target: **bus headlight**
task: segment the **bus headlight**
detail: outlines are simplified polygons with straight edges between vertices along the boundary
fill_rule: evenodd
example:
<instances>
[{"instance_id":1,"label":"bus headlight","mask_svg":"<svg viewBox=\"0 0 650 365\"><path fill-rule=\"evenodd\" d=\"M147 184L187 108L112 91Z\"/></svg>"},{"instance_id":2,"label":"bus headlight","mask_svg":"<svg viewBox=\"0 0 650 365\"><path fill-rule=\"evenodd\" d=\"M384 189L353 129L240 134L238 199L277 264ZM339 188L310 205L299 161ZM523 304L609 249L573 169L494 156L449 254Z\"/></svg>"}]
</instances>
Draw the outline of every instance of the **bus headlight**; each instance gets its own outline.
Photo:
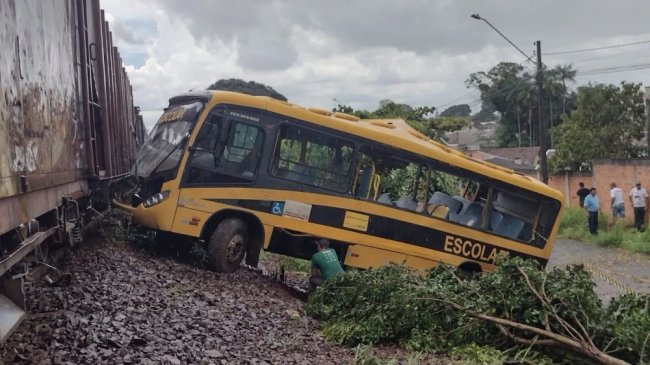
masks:
<instances>
[{"instance_id":1,"label":"bus headlight","mask_svg":"<svg viewBox=\"0 0 650 365\"><path fill-rule=\"evenodd\" d=\"M148 208L156 205L160 203L169 197L170 190L166 190L159 193L157 193L150 197L145 200L143 204L145 208Z\"/></svg>"}]
</instances>

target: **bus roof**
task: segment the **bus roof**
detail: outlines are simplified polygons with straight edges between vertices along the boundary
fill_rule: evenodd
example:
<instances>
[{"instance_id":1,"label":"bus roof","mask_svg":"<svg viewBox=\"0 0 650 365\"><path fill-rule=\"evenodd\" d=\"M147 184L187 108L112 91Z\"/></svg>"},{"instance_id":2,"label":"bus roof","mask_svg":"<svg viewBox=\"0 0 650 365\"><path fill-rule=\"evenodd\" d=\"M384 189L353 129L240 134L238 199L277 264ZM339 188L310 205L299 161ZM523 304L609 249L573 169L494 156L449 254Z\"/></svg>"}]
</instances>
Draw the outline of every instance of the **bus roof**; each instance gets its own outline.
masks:
<instances>
[{"instance_id":1,"label":"bus roof","mask_svg":"<svg viewBox=\"0 0 650 365\"><path fill-rule=\"evenodd\" d=\"M311 123L351 134L360 136L416 154L427 157L506 182L528 190L532 190L563 202L561 193L538 180L534 178L517 173L510 169L483 161L476 160L455 149L433 140L411 127L403 119L361 119L349 114L331 112L325 109L309 108L264 96L254 96L238 93L223 91L202 91L183 94L171 99L169 101L188 98L209 99L211 104L226 103L257 108L292 117Z\"/></svg>"}]
</instances>

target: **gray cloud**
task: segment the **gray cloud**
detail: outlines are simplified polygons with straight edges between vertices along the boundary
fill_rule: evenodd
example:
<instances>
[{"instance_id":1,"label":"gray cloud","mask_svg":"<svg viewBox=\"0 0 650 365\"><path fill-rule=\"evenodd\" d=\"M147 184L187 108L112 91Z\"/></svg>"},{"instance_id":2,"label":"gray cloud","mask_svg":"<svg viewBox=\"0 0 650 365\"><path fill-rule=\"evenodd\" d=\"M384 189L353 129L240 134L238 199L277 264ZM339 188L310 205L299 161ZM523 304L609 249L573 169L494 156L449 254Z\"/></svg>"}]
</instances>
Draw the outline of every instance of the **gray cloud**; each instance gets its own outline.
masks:
<instances>
[{"instance_id":1,"label":"gray cloud","mask_svg":"<svg viewBox=\"0 0 650 365\"><path fill-rule=\"evenodd\" d=\"M539 39L547 49L552 50L583 44L590 40L617 35L633 35L647 32L646 18L650 8L650 3L639 1L615 2L607 0L592 0L588 2L576 0L521 1L490 0L478 2L443 0L438 1L416 0L378 0L282 1L260 2L249 1L205 0L187 2L176 0L157 0L171 14L177 14L184 18L197 37L216 37L227 39L246 37L252 39L270 34L287 39L293 26L319 30L334 37L349 48L368 47L389 47L424 54L434 51L449 53L465 53L479 48L488 41L501 46L504 41L486 25L468 17L473 13L479 13L504 32L523 49L532 53L532 42ZM250 42L242 46L258 47L261 42ZM266 51L275 52L275 48L269 47Z\"/></svg>"},{"instance_id":2,"label":"gray cloud","mask_svg":"<svg viewBox=\"0 0 650 365\"><path fill-rule=\"evenodd\" d=\"M542 40L543 52L591 47L650 39L645 18L650 11L650 2L645 1L573 0L522 1L500 0L465 1L447 0L351 0L309 1L287 0L256 1L194 0L149 0L131 8L128 0L104 0L138 34L146 34L149 39L146 64L134 68L130 73L138 101L147 109L159 109L170 95L195 87L204 87L221 78L237 77L269 84L293 101L307 106L334 107L333 97L356 108L374 108L379 100L388 98L415 106L465 103L480 106L478 95L465 88L464 82L470 73L490 68L500 61L522 62L523 57L486 24L468 17L473 12L488 19L526 52L532 54L534 40ZM650 52L650 44L579 54L543 56L549 66L573 62L579 70L647 62ZM592 76L578 76L576 86L589 82L649 81L647 70ZM146 49L129 44L127 39L119 45L120 49ZM148 21L149 25L141 32L137 24Z\"/></svg>"}]
</instances>

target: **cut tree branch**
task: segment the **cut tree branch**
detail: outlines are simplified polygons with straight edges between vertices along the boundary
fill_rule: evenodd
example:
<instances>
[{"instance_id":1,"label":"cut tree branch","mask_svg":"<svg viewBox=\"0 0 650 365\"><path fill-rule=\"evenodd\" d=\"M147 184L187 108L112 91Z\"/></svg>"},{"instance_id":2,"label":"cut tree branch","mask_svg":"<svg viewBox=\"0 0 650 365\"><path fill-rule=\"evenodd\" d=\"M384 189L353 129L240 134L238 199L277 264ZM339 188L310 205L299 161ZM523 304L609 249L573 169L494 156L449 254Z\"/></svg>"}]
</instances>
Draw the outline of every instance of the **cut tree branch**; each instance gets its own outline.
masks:
<instances>
[{"instance_id":1,"label":"cut tree branch","mask_svg":"<svg viewBox=\"0 0 650 365\"><path fill-rule=\"evenodd\" d=\"M470 316L493 323L498 327L500 326L529 332L539 336L543 339L535 341L540 344L554 344L571 350L584 355L602 364L609 365L630 365L629 363L609 355L594 347L589 342L581 341L559 334L536 327L480 313L469 310L457 303L451 302L447 300L435 298L422 298L436 301L447 304L456 309L464 312ZM517 341L513 336L524 341L533 341L512 335L503 334Z\"/></svg>"}]
</instances>

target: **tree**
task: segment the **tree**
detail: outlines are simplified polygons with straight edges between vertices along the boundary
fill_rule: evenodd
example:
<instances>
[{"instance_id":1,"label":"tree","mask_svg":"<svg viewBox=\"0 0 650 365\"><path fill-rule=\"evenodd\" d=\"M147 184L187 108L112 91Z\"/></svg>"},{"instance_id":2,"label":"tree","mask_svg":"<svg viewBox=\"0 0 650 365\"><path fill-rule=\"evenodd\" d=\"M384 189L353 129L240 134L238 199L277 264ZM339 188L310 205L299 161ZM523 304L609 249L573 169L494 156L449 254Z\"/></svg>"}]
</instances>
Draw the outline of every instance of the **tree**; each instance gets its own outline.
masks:
<instances>
[{"instance_id":1,"label":"tree","mask_svg":"<svg viewBox=\"0 0 650 365\"><path fill-rule=\"evenodd\" d=\"M469 117L471 114L471 109L469 105L467 104L461 104L457 105L454 105L449 107L440 113L441 118L442 117Z\"/></svg>"},{"instance_id":2,"label":"tree","mask_svg":"<svg viewBox=\"0 0 650 365\"><path fill-rule=\"evenodd\" d=\"M586 164L590 164L592 159L607 158L634 158L643 156L643 148L639 142L644 137L645 127L644 102L640 84L622 82L620 86L600 84L584 86L578 89L577 98L577 109L569 116L563 114L563 123L553 130L556 147L556 153L551 160L551 166L556 171L566 169L577 169Z\"/></svg>"},{"instance_id":3,"label":"tree","mask_svg":"<svg viewBox=\"0 0 650 365\"><path fill-rule=\"evenodd\" d=\"M529 93L534 84L531 75L524 71L523 65L507 62L501 62L487 72L482 71L471 74L466 82L467 86L480 90L483 109L492 109L500 114L499 127L497 133L497 144L504 147L520 145L521 135L526 134L532 142L532 112L534 105L531 98L525 97L524 93ZM521 115L526 112L529 122L528 126L521 126Z\"/></svg>"},{"instance_id":4,"label":"tree","mask_svg":"<svg viewBox=\"0 0 650 365\"><path fill-rule=\"evenodd\" d=\"M521 127L521 117L522 113L527 113L527 128L523 128L523 132L529 141L529 145L532 146L533 140L533 132L534 130L532 124L533 108L535 104L535 87L532 76L525 72L520 78L512 79L508 84L508 92L505 97L506 101L513 105L515 110L517 121L517 138L518 136L517 146L521 147L522 128ZM500 139L505 140L502 136ZM501 132L503 134L503 126Z\"/></svg>"},{"instance_id":5,"label":"tree","mask_svg":"<svg viewBox=\"0 0 650 365\"><path fill-rule=\"evenodd\" d=\"M503 147L521 146L527 144L531 147L539 142L537 116L539 112L535 74L528 72L521 64L501 62L487 72L482 71L471 74L466 82L466 86L475 88L481 92L481 99L484 110L493 110L500 115L497 133L497 144ZM544 68L543 102L545 120L552 126L559 124L561 120L557 111L560 103L564 114L570 113L570 106L569 93L565 83L572 81L575 73L571 65L566 66L558 66L552 69ZM529 123L522 123L525 119Z\"/></svg>"},{"instance_id":6,"label":"tree","mask_svg":"<svg viewBox=\"0 0 650 365\"><path fill-rule=\"evenodd\" d=\"M288 99L283 95L279 93L271 87L254 81L246 81L239 79L232 78L230 79L223 79L219 80L208 87L208 90L215 90L230 91L259 96L268 96L272 98L284 101Z\"/></svg>"},{"instance_id":7,"label":"tree","mask_svg":"<svg viewBox=\"0 0 650 365\"><path fill-rule=\"evenodd\" d=\"M563 98L562 99L562 113L565 114L566 112L566 98L568 94L568 90L566 85L567 81L570 82L574 82L576 74L577 74L577 70L573 69L572 63L567 65L560 65L556 66L555 70L557 74L561 80L563 89L562 94Z\"/></svg>"},{"instance_id":8,"label":"tree","mask_svg":"<svg viewBox=\"0 0 650 365\"><path fill-rule=\"evenodd\" d=\"M558 67L549 70L545 70L544 75L543 93L546 105L544 107L548 108L547 118L551 121L547 126L547 130L551 129L557 124L561 123L561 114L557 113L557 102L558 98L562 97L563 108L566 102L566 93L564 81ZM551 143L551 148L553 148L553 143Z\"/></svg>"}]
</instances>

